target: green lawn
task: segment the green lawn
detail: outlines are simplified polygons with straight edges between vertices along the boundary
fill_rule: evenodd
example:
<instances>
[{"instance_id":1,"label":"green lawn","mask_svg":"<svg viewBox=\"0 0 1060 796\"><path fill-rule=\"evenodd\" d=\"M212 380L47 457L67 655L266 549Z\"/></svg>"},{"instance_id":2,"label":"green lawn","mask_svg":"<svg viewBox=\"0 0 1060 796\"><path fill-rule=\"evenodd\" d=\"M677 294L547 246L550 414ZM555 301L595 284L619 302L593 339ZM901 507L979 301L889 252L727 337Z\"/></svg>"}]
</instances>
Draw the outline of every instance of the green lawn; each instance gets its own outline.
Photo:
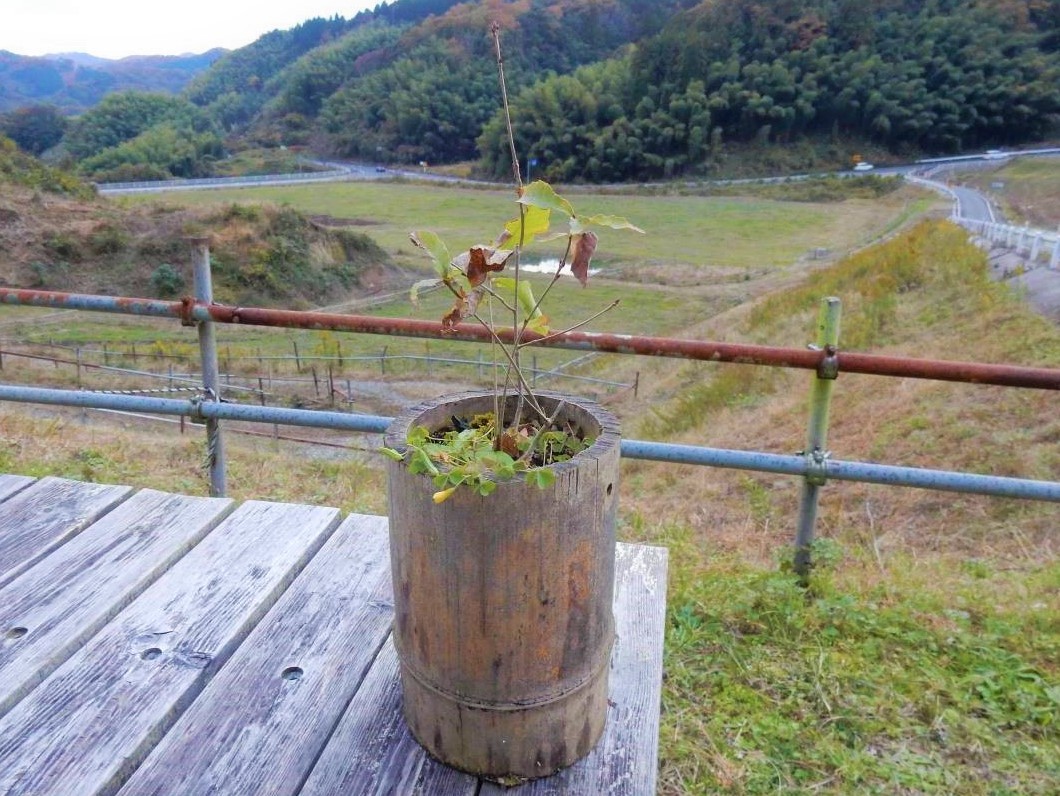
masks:
<instances>
[{"instance_id":1,"label":"green lawn","mask_svg":"<svg viewBox=\"0 0 1060 796\"><path fill-rule=\"evenodd\" d=\"M644 235L605 231L596 257L599 264L669 264L736 267L784 267L817 246L838 250L862 243L884 229L902 207L894 201L849 200L841 203L787 202L726 197L595 195L579 192L568 195L579 214L605 213L624 216L648 232ZM516 212L513 193L503 191L387 182L346 182L339 183L217 190L123 197L115 201L131 204L154 202L192 206L208 206L239 202L285 202L306 213L359 221L363 230L391 253L413 255L408 232L428 228L445 239L452 251L491 240Z\"/></svg>"}]
</instances>

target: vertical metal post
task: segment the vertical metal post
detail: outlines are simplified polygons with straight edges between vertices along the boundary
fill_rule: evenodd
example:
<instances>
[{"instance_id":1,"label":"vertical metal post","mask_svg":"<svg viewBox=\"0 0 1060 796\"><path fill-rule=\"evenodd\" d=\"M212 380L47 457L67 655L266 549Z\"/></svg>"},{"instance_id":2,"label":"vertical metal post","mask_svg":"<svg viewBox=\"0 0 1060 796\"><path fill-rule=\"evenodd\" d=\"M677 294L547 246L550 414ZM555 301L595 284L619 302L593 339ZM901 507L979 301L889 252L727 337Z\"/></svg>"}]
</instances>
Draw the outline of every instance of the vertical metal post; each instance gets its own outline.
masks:
<instances>
[{"instance_id":1,"label":"vertical metal post","mask_svg":"<svg viewBox=\"0 0 1060 796\"><path fill-rule=\"evenodd\" d=\"M1060 233L1058 233L1058 237L1053 249L1049 267L1053 270L1058 270L1060 267Z\"/></svg>"},{"instance_id":2,"label":"vertical metal post","mask_svg":"<svg viewBox=\"0 0 1060 796\"><path fill-rule=\"evenodd\" d=\"M1032 266L1035 265L1039 256L1042 239L1042 233L1039 231L1034 237L1032 241L1030 254L1029 256Z\"/></svg>"},{"instance_id":3,"label":"vertical metal post","mask_svg":"<svg viewBox=\"0 0 1060 796\"><path fill-rule=\"evenodd\" d=\"M221 401L221 391L215 332L212 322L202 321L197 323L205 400ZM207 464L209 472L211 496L220 497L226 496L226 472L223 440L219 420L207 418L205 422L207 435ZM191 238L190 242L193 248L193 276L195 297L199 302L212 303L212 280L208 242L206 238Z\"/></svg>"},{"instance_id":4,"label":"vertical metal post","mask_svg":"<svg viewBox=\"0 0 1060 796\"><path fill-rule=\"evenodd\" d=\"M839 334L841 311L840 298L830 297L822 300L818 319L816 344L824 351L825 357L819 368L812 387L810 402L810 419L805 454L810 470L803 483L796 535L794 570L804 583L812 565L811 556L811 546L814 539L819 493L826 480L825 463L827 456L827 439L832 391L838 373L836 355Z\"/></svg>"}]
</instances>

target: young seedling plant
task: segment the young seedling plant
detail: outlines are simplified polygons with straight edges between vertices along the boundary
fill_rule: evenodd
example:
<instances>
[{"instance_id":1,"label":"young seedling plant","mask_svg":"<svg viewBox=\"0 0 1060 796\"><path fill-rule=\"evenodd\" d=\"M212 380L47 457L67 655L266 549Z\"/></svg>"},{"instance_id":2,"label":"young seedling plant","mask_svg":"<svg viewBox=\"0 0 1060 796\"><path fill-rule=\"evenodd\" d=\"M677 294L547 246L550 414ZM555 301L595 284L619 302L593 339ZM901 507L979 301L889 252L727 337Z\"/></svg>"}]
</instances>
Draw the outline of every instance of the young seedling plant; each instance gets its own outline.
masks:
<instances>
[{"instance_id":1,"label":"young seedling plant","mask_svg":"<svg viewBox=\"0 0 1060 796\"><path fill-rule=\"evenodd\" d=\"M498 480L508 480L521 472L529 482L545 489L556 479L546 465L565 461L594 442L579 435L578 430L558 425L562 401L549 416L533 391L521 366L522 350L584 326L619 304L617 300L579 323L561 331L553 331L542 308L546 298L567 269L586 287L592 259L598 246L597 228L644 232L624 218L610 215L582 216L544 180L523 184L512 128L498 24L490 26L494 42L515 182L518 216L508 221L492 244L478 244L454 257L439 236L429 230L410 233L411 242L429 256L436 277L417 283L411 292L414 304L419 290L441 284L455 297L453 308L442 318L442 332L451 332L469 318L489 330L499 368L494 367L493 412L468 418L453 417L451 427L433 431L421 426L410 430L405 454L385 447L384 454L407 462L411 472L431 476L437 490L433 500L440 504L463 486L485 497L494 491ZM555 273L538 298L520 271L521 256L531 246L557 242L562 251ZM507 417L500 410L513 392L516 396L516 410Z\"/></svg>"}]
</instances>

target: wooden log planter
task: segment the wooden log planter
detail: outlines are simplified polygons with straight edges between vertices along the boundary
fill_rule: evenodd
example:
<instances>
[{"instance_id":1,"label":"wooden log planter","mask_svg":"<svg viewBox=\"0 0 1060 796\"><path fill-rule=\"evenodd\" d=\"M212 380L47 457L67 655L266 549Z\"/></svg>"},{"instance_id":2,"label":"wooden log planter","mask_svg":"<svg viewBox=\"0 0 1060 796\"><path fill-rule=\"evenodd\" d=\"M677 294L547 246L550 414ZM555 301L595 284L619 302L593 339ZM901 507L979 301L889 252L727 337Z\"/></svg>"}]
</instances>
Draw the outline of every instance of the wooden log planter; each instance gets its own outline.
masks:
<instances>
[{"instance_id":1,"label":"wooden log planter","mask_svg":"<svg viewBox=\"0 0 1060 796\"><path fill-rule=\"evenodd\" d=\"M427 476L411 474L402 462L388 462L391 553L395 603L394 641L400 658L404 714L413 735L434 757L458 769L502 781L547 776L589 753L603 731L608 711L608 674L614 637L613 596L620 437L615 417L591 401L543 392L538 396L550 415L562 400L560 416L596 442L570 460L553 465L557 480L547 490L527 484L521 476L501 483L488 498L462 488L440 505L431 501L435 488ZM450 418L494 411L491 393L474 392L422 404L398 415L386 433L386 445L403 452L409 429L420 424L434 431L450 424Z\"/></svg>"}]
</instances>

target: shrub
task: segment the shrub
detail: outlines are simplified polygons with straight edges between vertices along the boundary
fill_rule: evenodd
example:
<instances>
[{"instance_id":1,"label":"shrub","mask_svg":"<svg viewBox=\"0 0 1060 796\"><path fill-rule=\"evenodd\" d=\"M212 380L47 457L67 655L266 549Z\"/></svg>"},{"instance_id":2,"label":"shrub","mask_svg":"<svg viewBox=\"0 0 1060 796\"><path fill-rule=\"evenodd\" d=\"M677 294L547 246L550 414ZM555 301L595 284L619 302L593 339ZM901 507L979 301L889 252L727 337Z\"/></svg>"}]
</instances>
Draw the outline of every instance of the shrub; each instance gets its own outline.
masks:
<instances>
[{"instance_id":1,"label":"shrub","mask_svg":"<svg viewBox=\"0 0 1060 796\"><path fill-rule=\"evenodd\" d=\"M89 242L92 252L97 255L107 255L116 254L124 249L129 241L126 233L118 227L109 224L105 224L96 228L89 237Z\"/></svg>"},{"instance_id":2,"label":"shrub","mask_svg":"<svg viewBox=\"0 0 1060 796\"><path fill-rule=\"evenodd\" d=\"M164 263L155 269L150 278L152 289L159 297L173 297L178 295L182 292L185 285L184 277L177 268L170 264Z\"/></svg>"},{"instance_id":3,"label":"shrub","mask_svg":"<svg viewBox=\"0 0 1060 796\"><path fill-rule=\"evenodd\" d=\"M44 241L44 245L48 250L59 258L72 262L80 262L83 258L84 254L81 241L68 233L56 232L47 236Z\"/></svg>"}]
</instances>

